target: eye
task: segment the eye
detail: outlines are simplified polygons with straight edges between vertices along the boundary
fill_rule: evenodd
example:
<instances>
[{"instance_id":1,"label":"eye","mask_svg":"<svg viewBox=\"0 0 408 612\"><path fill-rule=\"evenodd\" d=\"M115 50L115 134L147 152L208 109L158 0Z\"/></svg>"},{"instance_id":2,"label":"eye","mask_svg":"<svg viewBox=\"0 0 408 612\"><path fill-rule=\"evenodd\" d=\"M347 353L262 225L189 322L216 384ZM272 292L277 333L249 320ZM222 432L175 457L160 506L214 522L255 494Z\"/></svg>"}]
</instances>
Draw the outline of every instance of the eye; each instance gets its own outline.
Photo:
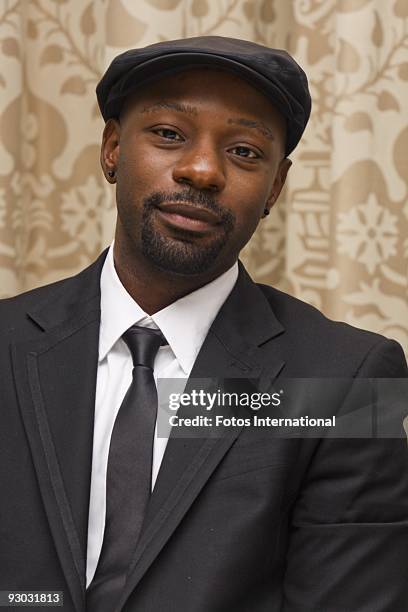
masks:
<instances>
[{"instance_id":1,"label":"eye","mask_svg":"<svg viewBox=\"0 0 408 612\"><path fill-rule=\"evenodd\" d=\"M240 156L238 157L241 157L251 159L256 159L260 157L256 152L249 148L244 146L237 146L229 150L232 152L237 152L233 154Z\"/></svg>"},{"instance_id":2,"label":"eye","mask_svg":"<svg viewBox=\"0 0 408 612\"><path fill-rule=\"evenodd\" d=\"M177 142L182 141L182 139L180 135L174 130L167 128L160 128L153 131L161 137L167 139L165 140L169 140Z\"/></svg>"}]
</instances>

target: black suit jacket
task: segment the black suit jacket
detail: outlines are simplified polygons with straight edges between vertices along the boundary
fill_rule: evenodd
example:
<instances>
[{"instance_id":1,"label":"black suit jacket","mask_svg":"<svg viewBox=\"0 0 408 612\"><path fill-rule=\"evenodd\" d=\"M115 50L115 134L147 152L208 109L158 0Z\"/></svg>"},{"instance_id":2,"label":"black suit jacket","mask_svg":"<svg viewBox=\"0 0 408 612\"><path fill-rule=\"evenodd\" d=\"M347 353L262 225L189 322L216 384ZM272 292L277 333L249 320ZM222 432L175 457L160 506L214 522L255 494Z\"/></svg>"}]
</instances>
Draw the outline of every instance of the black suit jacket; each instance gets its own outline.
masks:
<instances>
[{"instance_id":1,"label":"black suit jacket","mask_svg":"<svg viewBox=\"0 0 408 612\"><path fill-rule=\"evenodd\" d=\"M405 440L372 438L324 439L271 435L271 429L237 427L226 427L221 436L169 440L119 609L125 612L301 612L402 612L408 605L407 449ZM85 611L85 569L95 393L100 317L100 274L106 251L95 263L75 277L0 302L0 365L1 387L0 430L0 590L63 590L65 611ZM241 265L238 282L213 323L194 366L192 377L253 378L262 389L287 377L321 378L407 377L406 363L398 343L328 320L315 309L272 288L254 284ZM327 411L333 414L340 407L331 403Z\"/></svg>"}]
</instances>

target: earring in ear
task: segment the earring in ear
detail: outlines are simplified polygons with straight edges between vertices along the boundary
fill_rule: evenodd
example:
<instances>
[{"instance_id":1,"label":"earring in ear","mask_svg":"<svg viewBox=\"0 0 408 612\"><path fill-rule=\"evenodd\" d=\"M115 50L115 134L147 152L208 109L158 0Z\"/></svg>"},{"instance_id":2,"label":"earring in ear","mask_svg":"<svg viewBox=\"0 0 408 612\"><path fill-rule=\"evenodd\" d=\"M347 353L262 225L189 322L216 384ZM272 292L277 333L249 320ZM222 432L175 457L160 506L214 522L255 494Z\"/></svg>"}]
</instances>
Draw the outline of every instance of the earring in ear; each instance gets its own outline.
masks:
<instances>
[{"instance_id":1,"label":"earring in ear","mask_svg":"<svg viewBox=\"0 0 408 612\"><path fill-rule=\"evenodd\" d=\"M115 176L115 170L111 169L113 170L108 170L108 172L107 173L110 178L114 178Z\"/></svg>"},{"instance_id":2,"label":"earring in ear","mask_svg":"<svg viewBox=\"0 0 408 612\"><path fill-rule=\"evenodd\" d=\"M268 216L270 212L269 209L265 208L264 211L264 216Z\"/></svg>"}]
</instances>

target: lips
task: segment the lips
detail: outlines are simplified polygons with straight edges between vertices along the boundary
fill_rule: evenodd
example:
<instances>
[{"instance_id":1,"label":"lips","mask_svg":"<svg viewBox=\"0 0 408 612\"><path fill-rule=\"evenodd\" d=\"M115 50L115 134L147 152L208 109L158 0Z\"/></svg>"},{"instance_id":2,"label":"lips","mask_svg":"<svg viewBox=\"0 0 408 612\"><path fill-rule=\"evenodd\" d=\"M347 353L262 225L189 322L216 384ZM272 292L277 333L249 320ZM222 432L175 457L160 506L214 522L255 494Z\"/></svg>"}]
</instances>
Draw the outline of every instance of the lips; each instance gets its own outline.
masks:
<instances>
[{"instance_id":1,"label":"lips","mask_svg":"<svg viewBox=\"0 0 408 612\"><path fill-rule=\"evenodd\" d=\"M174 203L161 203L157 208L162 219L171 225L187 231L196 232L207 232L220 223L220 219L218 215L208 210L191 204L178 202Z\"/></svg>"}]
</instances>

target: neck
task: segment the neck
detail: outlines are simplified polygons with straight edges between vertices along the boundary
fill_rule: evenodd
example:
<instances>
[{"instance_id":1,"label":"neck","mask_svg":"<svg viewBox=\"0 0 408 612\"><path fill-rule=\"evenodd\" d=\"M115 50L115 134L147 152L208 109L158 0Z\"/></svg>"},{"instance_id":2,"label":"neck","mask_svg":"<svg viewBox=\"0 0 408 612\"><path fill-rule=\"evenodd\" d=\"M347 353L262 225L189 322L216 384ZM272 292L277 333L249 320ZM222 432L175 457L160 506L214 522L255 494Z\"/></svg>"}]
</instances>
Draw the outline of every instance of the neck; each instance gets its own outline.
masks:
<instances>
[{"instance_id":1,"label":"neck","mask_svg":"<svg viewBox=\"0 0 408 612\"><path fill-rule=\"evenodd\" d=\"M130 295L146 313L150 315L155 313L188 294L207 284L219 276L229 268L215 269L204 274L184 276L159 269L141 254L135 252L127 246L126 242L122 241L116 235L114 247L114 262L116 271L122 284Z\"/></svg>"}]
</instances>

